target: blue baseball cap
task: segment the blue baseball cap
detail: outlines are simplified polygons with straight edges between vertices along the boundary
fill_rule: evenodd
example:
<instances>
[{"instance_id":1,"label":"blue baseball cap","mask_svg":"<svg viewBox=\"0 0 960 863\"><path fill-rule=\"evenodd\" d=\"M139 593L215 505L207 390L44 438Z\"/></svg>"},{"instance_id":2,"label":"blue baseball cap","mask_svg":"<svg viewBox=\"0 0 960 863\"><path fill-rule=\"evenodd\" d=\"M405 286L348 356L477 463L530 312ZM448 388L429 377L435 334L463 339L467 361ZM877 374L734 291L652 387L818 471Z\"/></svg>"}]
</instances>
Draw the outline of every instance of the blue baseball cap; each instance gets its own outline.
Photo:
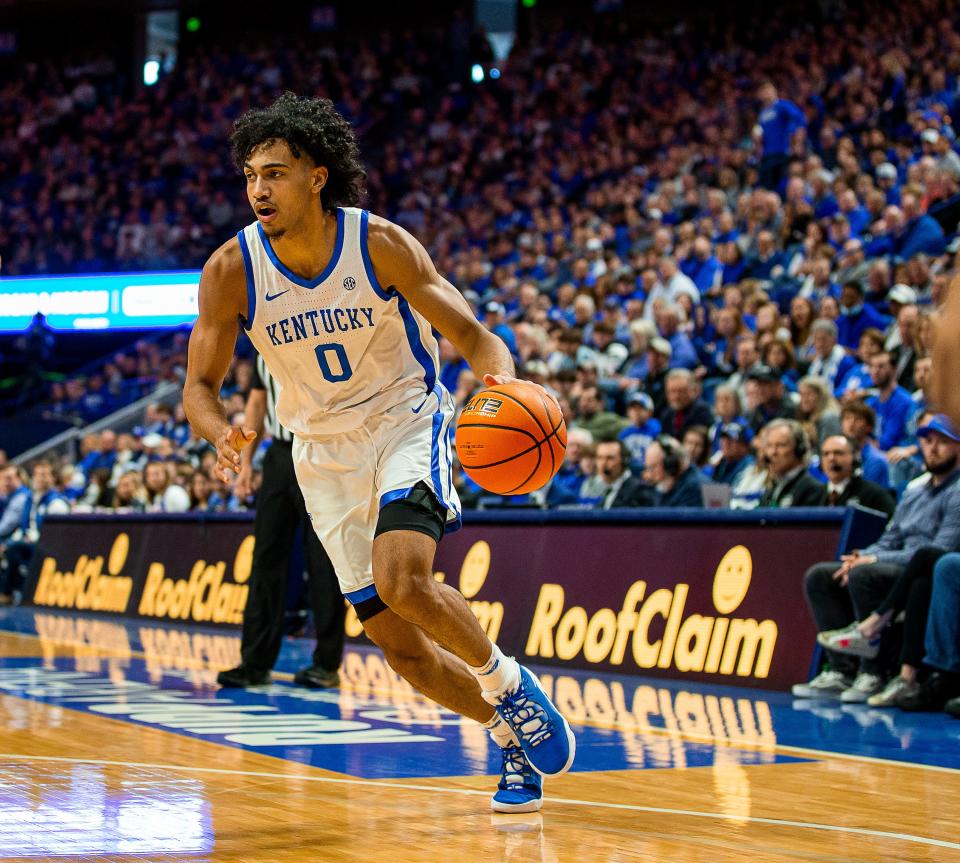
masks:
<instances>
[{"instance_id":1,"label":"blue baseball cap","mask_svg":"<svg viewBox=\"0 0 960 863\"><path fill-rule=\"evenodd\" d=\"M917 437L926 437L933 433L939 433L951 440L956 442L960 442L960 435L955 428L947 416L943 414L937 414L927 423L917 430Z\"/></svg>"},{"instance_id":2,"label":"blue baseball cap","mask_svg":"<svg viewBox=\"0 0 960 863\"><path fill-rule=\"evenodd\" d=\"M629 397L627 401L628 406L634 404L639 405L652 412L654 409L654 404L652 398L646 393L640 392L636 392Z\"/></svg>"},{"instance_id":3,"label":"blue baseball cap","mask_svg":"<svg viewBox=\"0 0 960 863\"><path fill-rule=\"evenodd\" d=\"M720 437L727 437L733 440L741 441L749 443L753 437L752 431L749 427L742 423L734 421L722 425L720 431Z\"/></svg>"}]
</instances>

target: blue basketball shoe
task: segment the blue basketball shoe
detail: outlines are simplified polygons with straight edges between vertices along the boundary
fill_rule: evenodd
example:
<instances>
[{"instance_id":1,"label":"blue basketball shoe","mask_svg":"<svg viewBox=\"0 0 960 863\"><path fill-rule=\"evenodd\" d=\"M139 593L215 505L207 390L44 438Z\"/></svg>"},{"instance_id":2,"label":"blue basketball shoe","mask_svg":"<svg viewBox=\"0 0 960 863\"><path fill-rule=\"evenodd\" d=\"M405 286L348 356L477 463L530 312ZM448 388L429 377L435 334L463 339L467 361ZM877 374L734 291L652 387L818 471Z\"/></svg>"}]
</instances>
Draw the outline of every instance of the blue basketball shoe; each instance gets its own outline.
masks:
<instances>
[{"instance_id":1,"label":"blue basketball shoe","mask_svg":"<svg viewBox=\"0 0 960 863\"><path fill-rule=\"evenodd\" d=\"M512 745L501 750L503 758L501 776L497 791L492 798L491 806L494 812L509 813L524 813L540 811L543 801L542 778L532 767L519 746Z\"/></svg>"},{"instance_id":2,"label":"blue basketball shoe","mask_svg":"<svg viewBox=\"0 0 960 863\"><path fill-rule=\"evenodd\" d=\"M519 664L520 682L515 690L503 694L492 702L499 715L512 729L527 760L534 770L542 776L557 776L566 772L572 764L575 756L576 742L570 726L545 693L535 675Z\"/></svg>"}]
</instances>

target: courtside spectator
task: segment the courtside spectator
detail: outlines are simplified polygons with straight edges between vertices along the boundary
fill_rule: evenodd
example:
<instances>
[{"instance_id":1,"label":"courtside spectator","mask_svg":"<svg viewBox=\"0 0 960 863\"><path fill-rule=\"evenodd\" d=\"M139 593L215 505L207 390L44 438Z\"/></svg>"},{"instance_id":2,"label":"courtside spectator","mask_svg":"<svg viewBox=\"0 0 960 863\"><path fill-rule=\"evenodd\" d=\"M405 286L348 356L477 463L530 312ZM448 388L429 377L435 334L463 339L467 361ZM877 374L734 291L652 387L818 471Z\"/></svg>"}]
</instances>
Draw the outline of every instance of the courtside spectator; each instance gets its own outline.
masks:
<instances>
[{"instance_id":1,"label":"courtside spectator","mask_svg":"<svg viewBox=\"0 0 960 863\"><path fill-rule=\"evenodd\" d=\"M918 431L929 475L909 485L882 536L870 546L843 556L839 567L835 561L813 565L804 576L804 592L819 632L826 632L846 628L854 621L864 620L882 603L896 580L919 549L928 546L947 550L960 547L960 437L945 417L936 415ZM840 697L847 702L862 702L882 691L895 666L896 644L885 632L877 655L859 660L837 652L827 651L829 666L808 683L795 686L792 693L801 697Z\"/></svg>"},{"instance_id":2,"label":"courtside spectator","mask_svg":"<svg viewBox=\"0 0 960 863\"><path fill-rule=\"evenodd\" d=\"M838 433L827 437L820 448L820 468L827 479L827 494L825 503L829 506L859 505L885 513L888 518L894 513L895 502L891 494L883 487L864 478L861 472L860 457L857 442Z\"/></svg>"},{"instance_id":3,"label":"courtside spectator","mask_svg":"<svg viewBox=\"0 0 960 863\"><path fill-rule=\"evenodd\" d=\"M666 435L661 435L647 448L643 479L659 493L655 505L665 507L703 507L702 483L698 470L690 464L686 451L679 441Z\"/></svg>"},{"instance_id":4,"label":"courtside spectator","mask_svg":"<svg viewBox=\"0 0 960 863\"><path fill-rule=\"evenodd\" d=\"M53 467L49 461L41 460L34 463L32 468L30 494L24 496L24 505L20 515L20 523L3 547L3 565L0 580L0 606L9 605L13 602L14 594L23 584L45 517L51 515L66 514L70 512L70 504L55 487Z\"/></svg>"},{"instance_id":5,"label":"courtside spectator","mask_svg":"<svg viewBox=\"0 0 960 863\"><path fill-rule=\"evenodd\" d=\"M646 507L654 505L656 496L653 490L638 477L633 475L629 467L630 452L621 441L604 441L598 443L596 447L597 474L585 483L584 497L597 498L596 506L601 509L628 507Z\"/></svg>"},{"instance_id":6,"label":"courtside spectator","mask_svg":"<svg viewBox=\"0 0 960 863\"><path fill-rule=\"evenodd\" d=\"M764 446L771 482L760 501L760 507L779 507L818 506L823 505L826 499L826 488L807 473L807 460L810 450L809 438L799 422L788 419L776 419L764 429Z\"/></svg>"},{"instance_id":7,"label":"courtside spectator","mask_svg":"<svg viewBox=\"0 0 960 863\"><path fill-rule=\"evenodd\" d=\"M915 692L902 694L896 701L897 706L906 710L932 711L946 709L952 716L960 718L960 554L954 552L941 557L933 569L933 585L924 645L925 649L924 664L934 670Z\"/></svg>"}]
</instances>

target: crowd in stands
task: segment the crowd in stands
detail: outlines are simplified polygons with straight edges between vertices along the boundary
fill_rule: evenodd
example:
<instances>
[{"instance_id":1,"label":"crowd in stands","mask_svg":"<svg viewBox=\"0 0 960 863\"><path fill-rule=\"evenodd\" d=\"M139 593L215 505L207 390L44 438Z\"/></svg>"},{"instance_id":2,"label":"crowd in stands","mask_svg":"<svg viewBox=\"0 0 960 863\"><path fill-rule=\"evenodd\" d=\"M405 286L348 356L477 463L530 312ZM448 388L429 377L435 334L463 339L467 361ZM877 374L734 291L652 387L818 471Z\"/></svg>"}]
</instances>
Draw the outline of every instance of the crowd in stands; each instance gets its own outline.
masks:
<instances>
[{"instance_id":1,"label":"crowd in stands","mask_svg":"<svg viewBox=\"0 0 960 863\"><path fill-rule=\"evenodd\" d=\"M771 15L761 44L744 37L721 48L709 31L639 36L618 18L548 31L514 49L498 80L475 89L456 81L444 86L426 48L439 47L443 34L397 34L310 50L217 51L188 59L155 87L121 99L108 74L71 80L55 67L32 67L0 88L0 237L6 273L199 266L220 240L250 219L225 148L233 117L285 90L328 94L356 125L368 160L371 206L413 230L489 329L503 339L517 360L518 375L540 383L557 396L570 430L565 464L547 488L519 500L498 501L461 474L458 485L465 506L514 505L613 507L730 505L738 508L861 504L894 516L895 543L877 547L875 564L896 546L898 567L910 551L935 541L935 531L903 539L905 503L954 481L958 451L945 474L931 461L929 441L947 451L960 437L926 397L937 316L954 276L960 251L960 146L952 123L960 98L960 18L927 0L911 4L872 4L809 27ZM77 463L33 466L34 519L56 499L75 510L166 511L238 509L252 505L212 476L213 451L193 437L180 411L154 406L138 434L90 436ZM81 395L65 386L52 410L98 411L89 405L137 373L140 360L127 356ZM442 339L440 379L462 406L479 384L452 344ZM223 396L230 416L242 414L251 362L238 358ZM848 667L837 684L872 697L886 690L886 674L873 668L868 686ZM32 479L9 467L3 475L8 500ZM855 620L849 610L817 619L826 633Z\"/></svg>"}]
</instances>

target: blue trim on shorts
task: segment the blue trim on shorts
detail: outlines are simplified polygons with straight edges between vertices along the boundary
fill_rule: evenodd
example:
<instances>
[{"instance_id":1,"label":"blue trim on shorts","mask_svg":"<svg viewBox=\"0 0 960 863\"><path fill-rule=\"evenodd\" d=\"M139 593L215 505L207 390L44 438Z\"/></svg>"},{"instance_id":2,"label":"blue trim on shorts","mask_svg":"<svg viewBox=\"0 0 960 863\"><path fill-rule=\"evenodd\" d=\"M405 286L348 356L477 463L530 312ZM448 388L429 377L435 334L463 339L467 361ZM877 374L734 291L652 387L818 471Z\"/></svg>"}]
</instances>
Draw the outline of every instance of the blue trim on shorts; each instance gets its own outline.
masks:
<instances>
[{"instance_id":1,"label":"blue trim on shorts","mask_svg":"<svg viewBox=\"0 0 960 863\"><path fill-rule=\"evenodd\" d=\"M414 356L424 369L424 377L428 396L433 391L437 378L437 371L432 358L427 351L422 342L419 328L406 298L398 293L398 308L404 323L405 330L410 347Z\"/></svg>"},{"instance_id":2,"label":"blue trim on shorts","mask_svg":"<svg viewBox=\"0 0 960 863\"><path fill-rule=\"evenodd\" d=\"M241 317L242 326L249 332L255 317L256 307L256 294L252 262L247 242L242 229L237 235L241 251L245 274L248 305L246 318Z\"/></svg>"},{"instance_id":3,"label":"blue trim on shorts","mask_svg":"<svg viewBox=\"0 0 960 863\"><path fill-rule=\"evenodd\" d=\"M369 253L368 246L368 223L369 215L368 211L362 210L360 220L360 231L359 240L360 250L365 272L369 282L377 295L384 301L388 301L392 299L390 292L382 288L376 276Z\"/></svg>"},{"instance_id":4,"label":"blue trim on shorts","mask_svg":"<svg viewBox=\"0 0 960 863\"><path fill-rule=\"evenodd\" d=\"M369 599L378 595L376 585L372 584L365 587L344 594L347 599L353 606L365 600Z\"/></svg>"},{"instance_id":5,"label":"blue trim on shorts","mask_svg":"<svg viewBox=\"0 0 960 863\"><path fill-rule=\"evenodd\" d=\"M401 500L407 498L413 490L413 487L407 487L386 492L381 496L378 509L381 510L388 504L397 500Z\"/></svg>"},{"instance_id":6,"label":"blue trim on shorts","mask_svg":"<svg viewBox=\"0 0 960 863\"><path fill-rule=\"evenodd\" d=\"M443 506L449 511L450 507L446 500L440 473L440 435L444 420L444 415L440 407L432 416L431 464L431 475L435 493Z\"/></svg>"},{"instance_id":7,"label":"blue trim on shorts","mask_svg":"<svg viewBox=\"0 0 960 863\"><path fill-rule=\"evenodd\" d=\"M258 221L257 228L261 242L269 258L276 269L288 280L299 286L313 290L329 277L338 263L341 255L344 239L344 211L338 207L336 214L337 222L337 235L333 252L330 260L325 268L316 278L311 280L305 279L289 270L280 260L273 249L269 239L263 229L262 224Z\"/></svg>"}]
</instances>

